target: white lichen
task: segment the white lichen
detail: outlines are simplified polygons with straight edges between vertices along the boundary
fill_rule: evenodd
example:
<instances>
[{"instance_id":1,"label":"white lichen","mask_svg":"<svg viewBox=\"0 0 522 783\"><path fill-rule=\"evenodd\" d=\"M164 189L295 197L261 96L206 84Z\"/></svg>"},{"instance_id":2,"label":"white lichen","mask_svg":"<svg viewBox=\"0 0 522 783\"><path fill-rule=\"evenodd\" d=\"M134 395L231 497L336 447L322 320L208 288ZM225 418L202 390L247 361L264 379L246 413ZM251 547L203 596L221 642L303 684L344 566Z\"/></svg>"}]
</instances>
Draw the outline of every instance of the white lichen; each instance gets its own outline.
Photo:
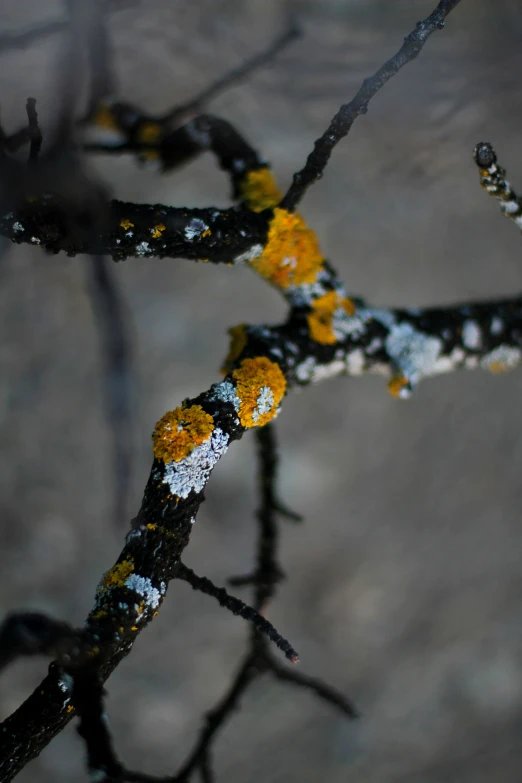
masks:
<instances>
[{"instance_id":1,"label":"white lichen","mask_svg":"<svg viewBox=\"0 0 522 783\"><path fill-rule=\"evenodd\" d=\"M272 390L269 386L263 386L260 390L256 403L256 407L252 413L252 418L254 422L257 422L261 416L271 411L274 405L274 396Z\"/></svg>"},{"instance_id":2,"label":"white lichen","mask_svg":"<svg viewBox=\"0 0 522 783\"><path fill-rule=\"evenodd\" d=\"M506 345L500 345L488 354L483 357L480 364L487 369L508 370L512 369L520 363L522 358L522 351L518 348Z\"/></svg>"},{"instance_id":3,"label":"white lichen","mask_svg":"<svg viewBox=\"0 0 522 783\"><path fill-rule=\"evenodd\" d=\"M416 330L411 324L403 322L392 326L385 342L386 351L392 363L407 379L412 387L423 377L437 373L437 362L441 354L443 344L440 338L431 336Z\"/></svg>"},{"instance_id":4,"label":"white lichen","mask_svg":"<svg viewBox=\"0 0 522 783\"><path fill-rule=\"evenodd\" d=\"M242 402L236 393L236 387L229 381L223 381L223 382L213 385L210 397L210 401L218 400L223 402L232 404L237 412L238 411Z\"/></svg>"},{"instance_id":5,"label":"white lichen","mask_svg":"<svg viewBox=\"0 0 522 783\"><path fill-rule=\"evenodd\" d=\"M138 256L142 256L147 254L150 250L150 246L148 242L144 241L143 241L136 246L136 253Z\"/></svg>"},{"instance_id":6,"label":"white lichen","mask_svg":"<svg viewBox=\"0 0 522 783\"><path fill-rule=\"evenodd\" d=\"M502 319L495 315L492 319L490 329L491 333L495 335L499 334L503 331L504 327L504 323Z\"/></svg>"},{"instance_id":7,"label":"white lichen","mask_svg":"<svg viewBox=\"0 0 522 783\"><path fill-rule=\"evenodd\" d=\"M479 349L481 345L481 331L475 320L466 320L463 325L462 336L463 343L466 348L473 350Z\"/></svg>"},{"instance_id":8,"label":"white lichen","mask_svg":"<svg viewBox=\"0 0 522 783\"><path fill-rule=\"evenodd\" d=\"M188 241L193 241L196 237L200 237L204 231L209 230L209 226L205 224L203 220L199 218L193 218L187 226L185 227L184 232L185 236Z\"/></svg>"},{"instance_id":9,"label":"white lichen","mask_svg":"<svg viewBox=\"0 0 522 783\"><path fill-rule=\"evenodd\" d=\"M233 263L246 263L251 261L258 257L263 253L263 247L260 243L252 246L247 250L233 259Z\"/></svg>"},{"instance_id":10,"label":"white lichen","mask_svg":"<svg viewBox=\"0 0 522 783\"><path fill-rule=\"evenodd\" d=\"M159 606L162 596L165 592L165 588L162 592L153 586L151 580L147 577L140 576L139 574L133 573L126 579L125 584L126 587L144 598L147 604L150 608L155 609Z\"/></svg>"},{"instance_id":11,"label":"white lichen","mask_svg":"<svg viewBox=\"0 0 522 783\"><path fill-rule=\"evenodd\" d=\"M163 481L168 484L172 494L184 498L188 497L191 491L201 492L208 480L211 472L215 465L228 448L229 435L219 428L215 428L210 438L196 448L187 456L178 462L167 462Z\"/></svg>"},{"instance_id":12,"label":"white lichen","mask_svg":"<svg viewBox=\"0 0 522 783\"><path fill-rule=\"evenodd\" d=\"M362 349L358 348L348 353L345 360L347 372L351 375L359 375L363 373L365 366L365 356Z\"/></svg>"}]
</instances>

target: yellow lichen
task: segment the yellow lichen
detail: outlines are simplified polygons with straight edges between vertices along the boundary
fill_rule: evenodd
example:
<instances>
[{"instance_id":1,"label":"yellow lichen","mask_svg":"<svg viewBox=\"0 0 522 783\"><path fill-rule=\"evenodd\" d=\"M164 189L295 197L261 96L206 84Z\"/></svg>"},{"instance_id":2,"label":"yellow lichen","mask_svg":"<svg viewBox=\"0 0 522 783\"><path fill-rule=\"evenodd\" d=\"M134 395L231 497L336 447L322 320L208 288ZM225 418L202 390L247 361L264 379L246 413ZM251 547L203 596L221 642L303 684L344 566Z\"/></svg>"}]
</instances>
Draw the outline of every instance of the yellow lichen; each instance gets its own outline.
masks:
<instances>
[{"instance_id":1,"label":"yellow lichen","mask_svg":"<svg viewBox=\"0 0 522 783\"><path fill-rule=\"evenodd\" d=\"M131 631L136 632L138 631L138 627L134 625L134 626L131 627Z\"/></svg>"},{"instance_id":2,"label":"yellow lichen","mask_svg":"<svg viewBox=\"0 0 522 783\"><path fill-rule=\"evenodd\" d=\"M162 223L158 223L160 224L155 225L153 229L151 229L153 239L157 239L161 237L162 233L162 232L166 230L166 226Z\"/></svg>"},{"instance_id":3,"label":"yellow lichen","mask_svg":"<svg viewBox=\"0 0 522 783\"><path fill-rule=\"evenodd\" d=\"M211 236L212 232L210 229L205 229L201 234L201 238L205 238L206 237Z\"/></svg>"},{"instance_id":4,"label":"yellow lichen","mask_svg":"<svg viewBox=\"0 0 522 783\"><path fill-rule=\"evenodd\" d=\"M278 188L273 175L269 168L264 167L253 171L249 171L239 185L240 194L247 207L254 212L260 212L266 209L275 207L282 200L282 195Z\"/></svg>"},{"instance_id":5,"label":"yellow lichen","mask_svg":"<svg viewBox=\"0 0 522 783\"><path fill-rule=\"evenodd\" d=\"M109 105L105 104L100 104L91 117L91 122L98 127L107 130L119 133L122 133L117 123L113 113Z\"/></svg>"},{"instance_id":6,"label":"yellow lichen","mask_svg":"<svg viewBox=\"0 0 522 783\"><path fill-rule=\"evenodd\" d=\"M232 373L236 383L236 393L241 401L238 413L241 424L245 427L262 426L269 422L276 414L278 406L284 396L286 388L286 380L278 364L261 355L260 357L243 359L239 367ZM268 410L261 400L260 396L265 389L271 393L271 404Z\"/></svg>"},{"instance_id":7,"label":"yellow lichen","mask_svg":"<svg viewBox=\"0 0 522 783\"><path fill-rule=\"evenodd\" d=\"M333 316L337 310L342 309L348 315L353 315L355 311L355 306L352 300L341 296L335 291L331 291L312 301L312 311L307 317L310 336L314 341L323 344L333 344L337 341L333 328Z\"/></svg>"},{"instance_id":8,"label":"yellow lichen","mask_svg":"<svg viewBox=\"0 0 522 783\"><path fill-rule=\"evenodd\" d=\"M222 366L221 371L223 374L227 374L230 370L233 364L241 354L247 342L246 324L243 323L235 326L228 329L228 333L231 337L228 354L227 355Z\"/></svg>"},{"instance_id":9,"label":"yellow lichen","mask_svg":"<svg viewBox=\"0 0 522 783\"><path fill-rule=\"evenodd\" d=\"M66 712L69 714L73 712L74 710L74 706L70 704L66 706Z\"/></svg>"},{"instance_id":10,"label":"yellow lichen","mask_svg":"<svg viewBox=\"0 0 522 783\"><path fill-rule=\"evenodd\" d=\"M267 244L260 256L249 262L251 267L263 277L276 286L284 289L291 285L300 285L314 282L324 262L315 233L309 229L303 219L298 215L276 207L270 224Z\"/></svg>"},{"instance_id":11,"label":"yellow lichen","mask_svg":"<svg viewBox=\"0 0 522 783\"><path fill-rule=\"evenodd\" d=\"M513 365L511 365L507 362L503 361L492 361L488 366L488 368L492 373L497 374L509 372L513 369Z\"/></svg>"},{"instance_id":12,"label":"yellow lichen","mask_svg":"<svg viewBox=\"0 0 522 783\"><path fill-rule=\"evenodd\" d=\"M409 385L408 379L402 375L395 375L389 382L387 386L388 391L395 397L399 398L403 389Z\"/></svg>"},{"instance_id":13,"label":"yellow lichen","mask_svg":"<svg viewBox=\"0 0 522 783\"><path fill-rule=\"evenodd\" d=\"M91 619L93 620L97 620L102 619L108 616L108 611L105 609L96 612L91 615Z\"/></svg>"},{"instance_id":14,"label":"yellow lichen","mask_svg":"<svg viewBox=\"0 0 522 783\"><path fill-rule=\"evenodd\" d=\"M124 229L124 230L128 230L133 227L134 227L134 224L127 218L125 218L120 221L120 227Z\"/></svg>"},{"instance_id":15,"label":"yellow lichen","mask_svg":"<svg viewBox=\"0 0 522 783\"><path fill-rule=\"evenodd\" d=\"M127 579L134 571L134 561L130 558L115 564L112 569L106 572L101 583L106 587L123 587Z\"/></svg>"},{"instance_id":16,"label":"yellow lichen","mask_svg":"<svg viewBox=\"0 0 522 783\"><path fill-rule=\"evenodd\" d=\"M144 122L138 129L136 137L138 143L149 145L156 144L163 134L162 126L158 123L152 122Z\"/></svg>"},{"instance_id":17,"label":"yellow lichen","mask_svg":"<svg viewBox=\"0 0 522 783\"><path fill-rule=\"evenodd\" d=\"M214 428L214 422L212 416L204 411L200 405L187 406L183 404L172 411L167 412L156 424L153 434L153 449L155 457L167 463L173 461L178 462L190 454L196 446L200 445L209 438Z\"/></svg>"}]
</instances>

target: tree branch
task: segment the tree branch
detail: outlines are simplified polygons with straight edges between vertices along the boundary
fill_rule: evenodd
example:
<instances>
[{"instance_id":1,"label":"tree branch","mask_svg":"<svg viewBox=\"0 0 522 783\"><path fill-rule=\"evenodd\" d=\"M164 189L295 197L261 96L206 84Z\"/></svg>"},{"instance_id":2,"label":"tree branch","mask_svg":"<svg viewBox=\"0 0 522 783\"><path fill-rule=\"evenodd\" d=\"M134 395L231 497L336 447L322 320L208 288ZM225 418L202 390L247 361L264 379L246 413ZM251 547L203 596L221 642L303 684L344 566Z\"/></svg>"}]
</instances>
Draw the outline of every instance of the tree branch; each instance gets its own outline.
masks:
<instances>
[{"instance_id":1,"label":"tree branch","mask_svg":"<svg viewBox=\"0 0 522 783\"><path fill-rule=\"evenodd\" d=\"M311 184L320 179L330 158L333 149L349 132L355 120L359 115L367 113L369 101L401 68L419 55L425 43L432 33L443 28L446 16L459 4L460 0L441 0L434 11L424 20L417 23L415 30L405 37L403 44L397 53L383 64L374 75L364 80L360 89L351 101L341 107L322 136L315 142L313 151L309 155L304 168L295 174L291 185L280 204L281 208L293 212Z\"/></svg>"}]
</instances>

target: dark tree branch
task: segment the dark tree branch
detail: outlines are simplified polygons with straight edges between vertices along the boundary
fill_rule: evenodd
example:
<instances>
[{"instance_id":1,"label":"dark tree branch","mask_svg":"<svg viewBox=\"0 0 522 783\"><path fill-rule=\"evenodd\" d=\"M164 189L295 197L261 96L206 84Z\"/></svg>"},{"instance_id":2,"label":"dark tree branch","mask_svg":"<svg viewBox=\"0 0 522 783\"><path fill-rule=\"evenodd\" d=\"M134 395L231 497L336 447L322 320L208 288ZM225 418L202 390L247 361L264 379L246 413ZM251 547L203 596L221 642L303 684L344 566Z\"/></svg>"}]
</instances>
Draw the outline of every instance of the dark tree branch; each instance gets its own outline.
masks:
<instances>
[{"instance_id":1,"label":"dark tree branch","mask_svg":"<svg viewBox=\"0 0 522 783\"><path fill-rule=\"evenodd\" d=\"M350 718L353 719L360 717L360 713L349 699L343 694L337 691L320 679L307 675L301 672L294 672L281 665L271 657L270 662L270 669L273 675L279 680L310 691L317 697L338 709Z\"/></svg>"},{"instance_id":2,"label":"dark tree branch","mask_svg":"<svg viewBox=\"0 0 522 783\"><path fill-rule=\"evenodd\" d=\"M287 29L264 50L247 60L239 66L231 70L219 77L188 102L174 107L157 120L162 123L177 123L185 120L187 116L201 112L202 108L224 91L229 89L234 85L245 80L254 72L271 63L279 53L285 49L289 44L301 36L301 32L295 20L291 20Z\"/></svg>"},{"instance_id":3,"label":"dark tree branch","mask_svg":"<svg viewBox=\"0 0 522 783\"><path fill-rule=\"evenodd\" d=\"M114 481L114 520L119 527L128 519L128 500L133 471L133 416L135 384L133 367L132 344L120 294L111 271L107 267L107 261L102 256L94 255L87 260L88 285L96 323L98 328L101 348L107 425L112 437Z\"/></svg>"},{"instance_id":4,"label":"dark tree branch","mask_svg":"<svg viewBox=\"0 0 522 783\"><path fill-rule=\"evenodd\" d=\"M28 132L30 140L30 151L28 161L30 165L35 166L37 162L42 143L42 136L38 122L38 116L36 110L36 100L33 98L28 98L27 101L26 108L28 119Z\"/></svg>"},{"instance_id":5,"label":"dark tree branch","mask_svg":"<svg viewBox=\"0 0 522 783\"><path fill-rule=\"evenodd\" d=\"M509 369L522 361L522 302L521 298L441 308L394 310L369 307L348 297L335 273L321 255L316 238L299 215L291 214L307 186L322 173L332 149L382 85L418 53L431 33L441 25L458 0L444 2L409 36L400 52L364 84L354 101L341 109L282 201L266 164L229 124L204 114L155 144L162 161L177 165L206 148L212 150L230 177L242 206L228 210L193 210L110 202L84 172L71 135L73 94L78 85L73 42L88 43L93 30L100 30L100 16L91 17L78 0L69 0L72 20L68 59L72 70L65 87L72 102L64 101L51 152L40 156L30 175L14 191L15 210L0 217L0 233L18 242L29 242L54 251L94 253L93 269L106 333L117 339L106 348L119 380L125 373L125 349L115 314L115 296L103 274L102 253L110 253L114 258L176 256L218 262L246 262L284 295L289 305L288 319L279 326L240 326L234 332L224 380L163 416L153 434L154 460L140 508L116 564L104 574L97 588L95 604L81 631L33 613L10 617L0 629L0 663L5 665L20 655L41 653L56 656L48 677L23 705L1 725L0 779L9 781L77 712L86 744L91 775L100 781L146 783L155 779L137 772L127 772L117 759L103 716L103 682L130 651L138 634L156 617L172 578L183 578L252 622L248 648L226 695L210 713L191 754L173 781L182 781L198 770L204 781L212 780L211 749L215 737L233 713L250 683L263 673L309 690L353 718L358 712L347 699L318 679L289 671L272 657L265 632L292 658L296 654L261 614L266 611L279 579L277 514L293 517L276 499L277 452L271 422L289 390L341 374L376 372L391 376L390 392L404 397L422 378L463 367L479 366L495 371ZM254 610L180 564L212 470L231 444L253 427L257 427L260 465L260 498L256 569L246 580L254 586ZM484 186L501 200L505 212L515 215L520 205L486 144L476 152ZM93 73L92 93L98 101L110 60L105 39L99 74ZM5 156L3 187L24 172ZM108 119L119 127L123 122L116 110ZM29 115L34 135L36 117ZM82 31L82 12L88 15ZM33 139L29 127L24 140ZM31 198L24 191L29 182Z\"/></svg>"},{"instance_id":6,"label":"dark tree branch","mask_svg":"<svg viewBox=\"0 0 522 783\"><path fill-rule=\"evenodd\" d=\"M299 656L287 640L282 637L276 630L260 613L237 598L228 594L225 589L216 587L209 578L196 575L193 570L181 563L176 568L176 578L186 581L195 590L214 597L221 605L233 613L250 622L257 631L267 636L269 640L282 650L287 658L293 663L298 663Z\"/></svg>"},{"instance_id":7,"label":"dark tree branch","mask_svg":"<svg viewBox=\"0 0 522 783\"><path fill-rule=\"evenodd\" d=\"M295 174L291 185L280 204L281 208L293 212L311 184L320 179L330 158L333 149L349 132L355 120L359 115L367 113L369 101L401 68L419 55L425 43L432 33L443 28L446 16L459 4L460 0L441 0L434 11L424 20L417 23L416 29L406 36L400 50L391 58L384 63L374 75L364 80L363 84L351 102L341 107L322 136L316 141L303 169Z\"/></svg>"}]
</instances>

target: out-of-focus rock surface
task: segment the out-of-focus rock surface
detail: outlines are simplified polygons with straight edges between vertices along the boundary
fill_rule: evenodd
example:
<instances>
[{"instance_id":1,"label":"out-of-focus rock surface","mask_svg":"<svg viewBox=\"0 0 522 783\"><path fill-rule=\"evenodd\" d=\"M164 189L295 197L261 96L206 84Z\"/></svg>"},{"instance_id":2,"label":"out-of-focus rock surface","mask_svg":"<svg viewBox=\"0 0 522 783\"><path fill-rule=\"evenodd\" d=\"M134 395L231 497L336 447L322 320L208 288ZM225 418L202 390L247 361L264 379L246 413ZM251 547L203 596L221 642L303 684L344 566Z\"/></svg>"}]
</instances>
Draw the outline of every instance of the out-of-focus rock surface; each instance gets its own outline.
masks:
<instances>
[{"instance_id":1,"label":"out-of-focus rock surface","mask_svg":"<svg viewBox=\"0 0 522 783\"><path fill-rule=\"evenodd\" d=\"M310 782L519 783L522 775L522 486L522 374L520 370L498 378L478 372L451 375L423 383L409 403L393 401L378 378L338 379L288 399L279 420L283 498L306 516L306 525L283 528L283 563L288 575L270 617L300 651L302 671L323 676L354 699L364 716L354 725L308 695L261 679L215 746L216 780L243 783ZM520 186L522 3L469 0L458 8L420 56L382 91L334 154L329 170L303 202L303 210L350 290L382 305L423 305L514 294L522 287L521 237L479 188L471 151L477 140L492 140L515 185ZM85 259L46 256L35 248L12 247L1 257L0 326L0 611L34 607L81 625L100 574L115 561L123 536L111 528L110 438L104 419L98 340L86 287ZM190 97L217 75L263 47L282 27L288 9L299 16L305 35L268 68L213 102L210 110L232 121L270 159L284 187L340 103L399 46L402 36L433 8L435 1L333 0L146 0L114 15L110 22L122 95L154 113ZM132 259L112 269L124 296L134 336L140 398L134 425L137 469L130 508L136 510L151 462L150 433L155 421L169 408L212 384L227 346L226 328L240 322L277 322L285 311L277 296L247 270L192 264L184 261ZM203 714L224 691L244 646L246 626L182 583L171 590L161 613L108 683L107 708L119 753L128 765L155 774L174 772L194 741ZM216 468L186 556L186 563L220 583L252 563L255 501L252 438L244 438ZM227 205L229 186L208 155L167 178L137 168L131 159L96 158L92 166L120 198L177 205ZM60 38L55 36L30 47L1 55L0 98L3 122L12 129L22 121L26 96L36 96L44 133L57 101L53 89ZM84 781L83 749L72 725L18 777L21 783ZM17 664L0 680L2 718L15 708L46 673L46 661ZM58 1L2 0L0 28L26 27L61 13Z\"/></svg>"}]
</instances>

